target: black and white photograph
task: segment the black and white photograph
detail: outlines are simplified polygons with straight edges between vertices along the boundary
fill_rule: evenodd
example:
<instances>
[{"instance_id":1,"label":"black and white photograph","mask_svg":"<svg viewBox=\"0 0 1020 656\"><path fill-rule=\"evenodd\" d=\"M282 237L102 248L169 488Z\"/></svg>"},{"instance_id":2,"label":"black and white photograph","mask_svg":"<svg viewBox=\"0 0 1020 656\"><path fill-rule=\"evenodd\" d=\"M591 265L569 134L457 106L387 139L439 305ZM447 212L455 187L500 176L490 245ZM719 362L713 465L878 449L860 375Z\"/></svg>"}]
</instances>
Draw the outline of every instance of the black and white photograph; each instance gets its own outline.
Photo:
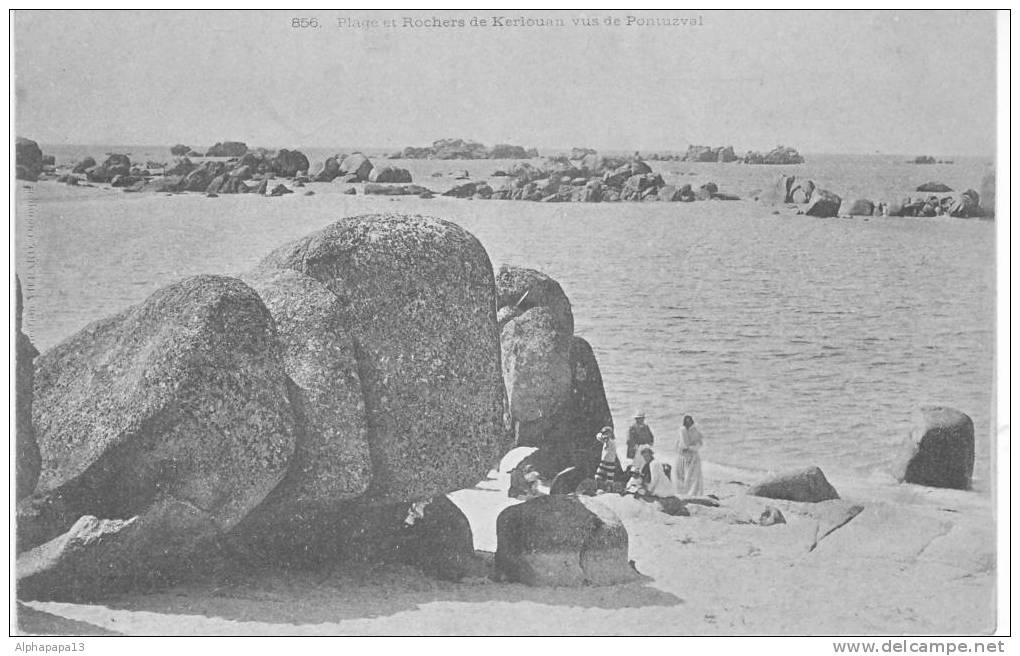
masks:
<instances>
[{"instance_id":1,"label":"black and white photograph","mask_svg":"<svg viewBox=\"0 0 1020 656\"><path fill-rule=\"evenodd\" d=\"M10 10L9 472L10 654L40 652L44 644L99 655L110 636L684 636L724 650L727 637L826 637L812 653L999 653L1009 635L1009 61L1009 10L561 9ZM650 642L587 643L587 647L649 649Z\"/></svg>"}]
</instances>

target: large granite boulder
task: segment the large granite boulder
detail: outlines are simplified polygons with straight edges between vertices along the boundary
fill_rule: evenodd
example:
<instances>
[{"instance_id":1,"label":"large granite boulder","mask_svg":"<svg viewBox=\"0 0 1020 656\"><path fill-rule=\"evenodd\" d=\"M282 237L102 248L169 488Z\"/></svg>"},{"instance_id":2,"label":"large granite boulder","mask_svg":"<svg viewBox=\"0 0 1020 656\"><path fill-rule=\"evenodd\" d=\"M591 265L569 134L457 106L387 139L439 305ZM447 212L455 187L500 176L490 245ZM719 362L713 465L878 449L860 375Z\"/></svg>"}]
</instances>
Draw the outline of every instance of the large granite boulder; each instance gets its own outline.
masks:
<instances>
[{"instance_id":1,"label":"large granite boulder","mask_svg":"<svg viewBox=\"0 0 1020 656\"><path fill-rule=\"evenodd\" d=\"M244 519L239 530L263 552L297 558L302 550L310 548L309 536L319 532L317 525L323 515L336 510L343 502L365 493L372 478L372 465L367 424L354 342L345 321L346 304L322 283L302 273L289 269L262 268L244 276L244 280L259 294L275 321L285 370L293 384L291 395L303 429L297 434L294 453L283 481Z\"/></svg>"},{"instance_id":2,"label":"large granite boulder","mask_svg":"<svg viewBox=\"0 0 1020 656\"><path fill-rule=\"evenodd\" d=\"M339 175L347 176L348 175L355 176L353 181L360 182L368 181L373 167L372 163L367 156L359 152L356 152L344 158L339 167Z\"/></svg>"},{"instance_id":3,"label":"large granite boulder","mask_svg":"<svg viewBox=\"0 0 1020 656\"><path fill-rule=\"evenodd\" d=\"M510 581L533 586L556 586L609 585L631 582L639 578L628 561L628 534L623 524L613 511L594 500L572 495L555 495L538 497L504 509L497 518L497 547L495 562L497 572Z\"/></svg>"},{"instance_id":4,"label":"large granite boulder","mask_svg":"<svg viewBox=\"0 0 1020 656\"><path fill-rule=\"evenodd\" d=\"M546 307L551 314L558 331L567 336L573 335L574 322L570 301L560 285L556 280L537 270L503 264L496 277L497 301L499 309L507 307L515 307L522 313L534 307Z\"/></svg>"},{"instance_id":5,"label":"large granite boulder","mask_svg":"<svg viewBox=\"0 0 1020 656\"><path fill-rule=\"evenodd\" d=\"M517 422L527 422L552 417L569 398L571 383L570 358L570 338L559 330L550 311L544 307L536 307L505 323L501 333L502 357L502 371L507 393L510 416ZM536 444L518 443L522 445L540 446Z\"/></svg>"},{"instance_id":6,"label":"large granite boulder","mask_svg":"<svg viewBox=\"0 0 1020 656\"><path fill-rule=\"evenodd\" d=\"M582 337L572 336L570 343L570 392L566 399L552 415L529 421L512 416L516 444L538 447L538 451L527 458L527 463L544 475L551 476L568 467L575 467L587 477L593 476L601 454L601 444L595 440L595 435L605 426L614 427L613 418L606 397L599 367L591 346Z\"/></svg>"},{"instance_id":7,"label":"large granite boulder","mask_svg":"<svg viewBox=\"0 0 1020 656\"><path fill-rule=\"evenodd\" d=\"M953 408L934 406L926 406L921 408L906 445L906 451L898 478L902 482L934 487L969 489L973 472L975 443L973 423L969 416Z\"/></svg>"},{"instance_id":8,"label":"large granite boulder","mask_svg":"<svg viewBox=\"0 0 1020 656\"><path fill-rule=\"evenodd\" d=\"M36 181L43 170L43 154L37 142L19 136L16 140L16 178L29 181Z\"/></svg>"},{"instance_id":9,"label":"large granite boulder","mask_svg":"<svg viewBox=\"0 0 1020 656\"><path fill-rule=\"evenodd\" d=\"M834 217L838 215L841 204L841 198L833 193L819 188L815 188L812 194L809 202L809 206L805 212L808 216L823 217Z\"/></svg>"},{"instance_id":10,"label":"large granite boulder","mask_svg":"<svg viewBox=\"0 0 1020 656\"><path fill-rule=\"evenodd\" d=\"M838 493L828 481L820 468L816 467L809 467L804 469L779 474L757 484L748 489L748 494L762 497L801 502L818 502L839 498Z\"/></svg>"},{"instance_id":11,"label":"large granite boulder","mask_svg":"<svg viewBox=\"0 0 1020 656\"><path fill-rule=\"evenodd\" d=\"M20 499L32 493L38 480L41 464L41 458L39 448L35 438L32 422L32 411L34 368L33 362L38 352L29 339L22 331L23 300L20 279L16 275L16 316L15 329L16 351L16 441L16 499Z\"/></svg>"},{"instance_id":12,"label":"large granite boulder","mask_svg":"<svg viewBox=\"0 0 1020 656\"><path fill-rule=\"evenodd\" d=\"M372 478L364 500L382 504L424 499L476 483L509 444L503 428L503 391L496 320L495 289L490 260L478 240L457 225L433 218L392 215L348 217L271 253L258 269L291 269L314 279L336 295L343 309L341 320L352 339L367 421L367 435L372 463Z\"/></svg>"},{"instance_id":13,"label":"large granite boulder","mask_svg":"<svg viewBox=\"0 0 1020 656\"><path fill-rule=\"evenodd\" d=\"M163 510L183 506L198 534L211 525L223 530L235 525L282 480L293 451L297 427L272 318L254 290L233 278L197 275L159 290L143 302L90 325L36 359L32 418L42 457L42 470L35 492L18 504L18 551L36 547L64 533L83 515L122 519L138 516L140 525L161 525ZM140 539L156 551L135 551L123 556L160 571L168 564L160 544ZM175 519L175 525L186 541L188 530Z\"/></svg>"}]
</instances>

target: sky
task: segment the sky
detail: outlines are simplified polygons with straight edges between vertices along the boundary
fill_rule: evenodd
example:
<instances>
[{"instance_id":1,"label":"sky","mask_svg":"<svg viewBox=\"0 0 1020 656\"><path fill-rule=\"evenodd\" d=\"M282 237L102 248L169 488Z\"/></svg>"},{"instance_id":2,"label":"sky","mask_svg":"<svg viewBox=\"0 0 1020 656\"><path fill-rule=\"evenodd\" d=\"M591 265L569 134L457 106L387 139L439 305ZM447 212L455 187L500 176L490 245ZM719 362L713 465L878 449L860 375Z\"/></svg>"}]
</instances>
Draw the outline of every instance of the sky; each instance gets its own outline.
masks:
<instances>
[{"instance_id":1,"label":"sky","mask_svg":"<svg viewBox=\"0 0 1020 656\"><path fill-rule=\"evenodd\" d=\"M989 12L777 11L500 11L448 12L311 10L302 12L224 11L137 11L127 12L15 11L14 22L15 131L44 144L184 144L203 147L228 139L266 147L356 146L388 148L425 145L442 136L546 148L582 146L605 150L684 150L689 144L732 145L739 153L787 145L808 153L881 153L985 156L995 153L995 15ZM494 26L492 18L562 18L564 27ZM463 19L464 26L404 27L405 20ZM628 16L665 22L686 18L696 25L627 25ZM292 27L293 18L315 16L320 28ZM594 26L573 25L580 18L594 19ZM349 26L368 19L374 26Z\"/></svg>"}]
</instances>

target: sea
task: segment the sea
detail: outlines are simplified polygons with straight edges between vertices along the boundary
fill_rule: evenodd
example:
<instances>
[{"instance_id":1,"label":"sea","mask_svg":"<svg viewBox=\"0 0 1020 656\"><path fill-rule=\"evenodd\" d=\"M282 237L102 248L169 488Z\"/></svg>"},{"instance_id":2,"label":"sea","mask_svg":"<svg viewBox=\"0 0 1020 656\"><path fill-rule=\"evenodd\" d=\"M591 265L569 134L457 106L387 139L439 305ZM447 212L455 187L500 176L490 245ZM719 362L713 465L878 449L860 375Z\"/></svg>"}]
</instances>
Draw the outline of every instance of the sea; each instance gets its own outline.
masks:
<instances>
[{"instance_id":1,"label":"sea","mask_svg":"<svg viewBox=\"0 0 1020 656\"><path fill-rule=\"evenodd\" d=\"M597 357L618 431L624 431L637 411L644 412L658 442L672 443L686 414L692 415L705 437L704 458L714 463L765 472L817 465L831 475L890 483L921 405L948 405L967 413L974 420L976 439L975 491L991 490L995 436L996 234L994 221L943 217L824 219L796 215L753 202L587 204L346 196L333 183L314 183L287 197L124 194L120 190L18 182L16 197L16 266L25 291L24 330L42 352L90 323L144 299L161 286L197 273L237 274L248 269L272 249L344 216L383 212L427 214L452 220L476 235L488 252L495 268L507 262L540 269L559 281L572 302L576 333L590 342ZM978 188L990 158L952 158L951 164L915 165L911 155L806 155L807 163L781 167L649 161L668 180L695 186L713 180L721 190L750 200L782 173L809 178L846 199L894 200L913 195L921 182L942 181L955 190ZM409 168L417 182L441 192L463 176L501 183L492 173L514 162L402 160L391 163ZM168 146L41 146L62 165L119 151L137 160L169 161ZM301 148L312 162L353 149ZM376 160L384 151L363 149Z\"/></svg>"}]
</instances>

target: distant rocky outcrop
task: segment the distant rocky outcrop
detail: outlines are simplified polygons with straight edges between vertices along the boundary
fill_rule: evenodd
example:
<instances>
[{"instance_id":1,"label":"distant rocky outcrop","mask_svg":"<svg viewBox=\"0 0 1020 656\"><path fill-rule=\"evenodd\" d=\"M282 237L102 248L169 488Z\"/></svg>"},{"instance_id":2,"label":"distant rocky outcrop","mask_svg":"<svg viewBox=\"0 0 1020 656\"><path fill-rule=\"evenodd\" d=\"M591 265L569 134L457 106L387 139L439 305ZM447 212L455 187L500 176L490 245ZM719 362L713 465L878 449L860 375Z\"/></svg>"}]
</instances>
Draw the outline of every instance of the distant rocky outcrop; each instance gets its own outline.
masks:
<instances>
[{"instance_id":1,"label":"distant rocky outcrop","mask_svg":"<svg viewBox=\"0 0 1020 656\"><path fill-rule=\"evenodd\" d=\"M32 423L32 413L34 374L34 360L39 353L22 330L23 301L20 278L16 275L16 312L15 323L16 369L16 402L15 406L16 418L16 499L19 500L33 492L39 477L41 462L41 458Z\"/></svg>"},{"instance_id":2,"label":"distant rocky outcrop","mask_svg":"<svg viewBox=\"0 0 1020 656\"><path fill-rule=\"evenodd\" d=\"M816 467L809 467L801 470L778 474L755 485L748 489L748 494L756 496L800 502L818 502L840 498L837 492L831 485L820 468Z\"/></svg>"},{"instance_id":3,"label":"distant rocky outcrop","mask_svg":"<svg viewBox=\"0 0 1020 656\"><path fill-rule=\"evenodd\" d=\"M384 166L380 167L373 167L369 173L368 180L374 183L412 183L412 178L411 173L406 169L389 166Z\"/></svg>"},{"instance_id":4,"label":"distant rocky outcrop","mask_svg":"<svg viewBox=\"0 0 1020 656\"><path fill-rule=\"evenodd\" d=\"M845 213L851 216L870 216L874 214L875 209L875 205L873 201L866 199L856 199L849 203L849 207Z\"/></svg>"},{"instance_id":5,"label":"distant rocky outcrop","mask_svg":"<svg viewBox=\"0 0 1020 656\"><path fill-rule=\"evenodd\" d=\"M912 163L917 164L936 164L936 158L932 156L920 155L915 157Z\"/></svg>"},{"instance_id":6,"label":"distant rocky outcrop","mask_svg":"<svg viewBox=\"0 0 1020 656\"><path fill-rule=\"evenodd\" d=\"M553 586L576 587L587 585L611 585L635 581L640 577L629 563L627 530L614 512L597 501L572 495L552 495L538 497L504 509L497 518L497 546L495 561L497 572L508 580L532 586Z\"/></svg>"},{"instance_id":7,"label":"distant rocky outcrop","mask_svg":"<svg viewBox=\"0 0 1020 656\"><path fill-rule=\"evenodd\" d=\"M445 160L458 159L525 159L538 157L537 150L506 144L497 144L490 149L478 142L464 140L457 138L446 138L435 141L431 146L421 147L407 147L400 154L401 159L441 159Z\"/></svg>"},{"instance_id":8,"label":"distant rocky outcrop","mask_svg":"<svg viewBox=\"0 0 1020 656\"><path fill-rule=\"evenodd\" d=\"M727 163L736 161L739 159L736 155L732 146L722 146L714 147L695 145L691 145L680 161L699 162L714 162Z\"/></svg>"},{"instance_id":9,"label":"distant rocky outcrop","mask_svg":"<svg viewBox=\"0 0 1020 656\"><path fill-rule=\"evenodd\" d=\"M183 144L176 144L170 148L171 154L176 157L183 157L187 155L192 151L191 147L187 146Z\"/></svg>"},{"instance_id":10,"label":"distant rocky outcrop","mask_svg":"<svg viewBox=\"0 0 1020 656\"><path fill-rule=\"evenodd\" d=\"M945 196L910 197L887 204L888 214L892 216L921 217L932 217L946 215L961 218L971 218L988 216L978 193L971 188L963 192Z\"/></svg>"},{"instance_id":11,"label":"distant rocky outcrop","mask_svg":"<svg viewBox=\"0 0 1020 656\"><path fill-rule=\"evenodd\" d=\"M925 192L949 192L953 190L950 187L940 182L929 181L920 185L916 189L916 191Z\"/></svg>"},{"instance_id":12,"label":"distant rocky outcrop","mask_svg":"<svg viewBox=\"0 0 1020 656\"><path fill-rule=\"evenodd\" d=\"M37 142L19 136L16 140L16 178L20 180L32 181L36 181L43 170L43 154Z\"/></svg>"},{"instance_id":13,"label":"distant rocky outcrop","mask_svg":"<svg viewBox=\"0 0 1020 656\"><path fill-rule=\"evenodd\" d=\"M417 185L401 185L366 183L363 189L363 193L367 195L404 195L431 196L432 192L427 188Z\"/></svg>"},{"instance_id":14,"label":"distant rocky outcrop","mask_svg":"<svg viewBox=\"0 0 1020 656\"><path fill-rule=\"evenodd\" d=\"M953 408L936 406L926 406L921 408L915 428L908 438L902 469L899 473L899 481L933 487L969 489L973 472L975 444L973 422L969 416Z\"/></svg>"},{"instance_id":15,"label":"distant rocky outcrop","mask_svg":"<svg viewBox=\"0 0 1020 656\"><path fill-rule=\"evenodd\" d=\"M218 142L206 152L206 156L211 157L242 157L249 151L248 146L243 142L225 141L227 142Z\"/></svg>"},{"instance_id":16,"label":"distant rocky outcrop","mask_svg":"<svg viewBox=\"0 0 1020 656\"><path fill-rule=\"evenodd\" d=\"M780 145L767 153L763 153L756 151L749 151L744 157L742 161L746 164L765 165L791 165L804 163L804 158L793 148Z\"/></svg>"}]
</instances>

